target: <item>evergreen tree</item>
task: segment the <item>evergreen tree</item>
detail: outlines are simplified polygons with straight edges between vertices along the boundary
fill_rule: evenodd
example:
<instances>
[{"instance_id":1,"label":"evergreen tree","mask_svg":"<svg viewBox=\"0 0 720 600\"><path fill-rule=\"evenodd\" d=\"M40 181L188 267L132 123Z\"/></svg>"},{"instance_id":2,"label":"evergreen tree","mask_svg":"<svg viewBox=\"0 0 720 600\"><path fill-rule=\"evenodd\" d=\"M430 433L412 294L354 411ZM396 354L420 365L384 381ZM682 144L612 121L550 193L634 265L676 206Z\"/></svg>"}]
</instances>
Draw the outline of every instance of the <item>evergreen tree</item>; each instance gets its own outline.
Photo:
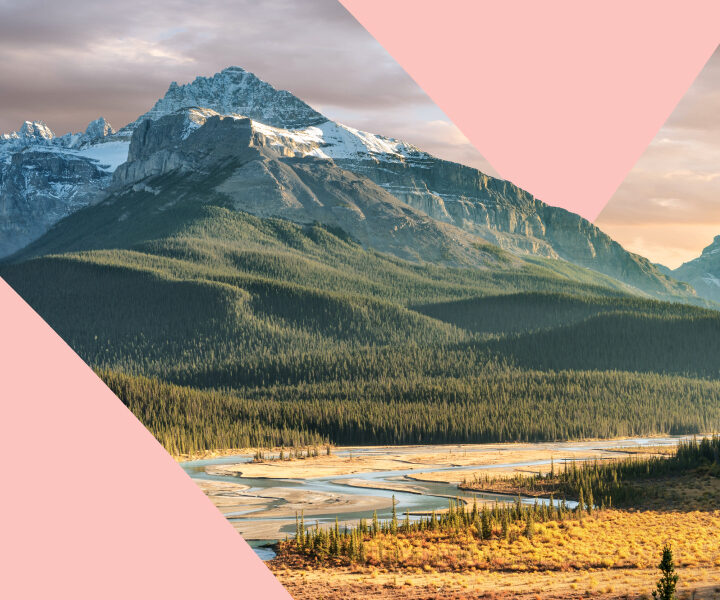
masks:
<instances>
[{"instance_id":1,"label":"evergreen tree","mask_svg":"<svg viewBox=\"0 0 720 600\"><path fill-rule=\"evenodd\" d=\"M675 573L673 556L671 548L668 543L663 549L661 562L658 567L663 575L657 583L656 590L652 592L654 600L676 600L676 586L679 576Z\"/></svg>"},{"instance_id":2,"label":"evergreen tree","mask_svg":"<svg viewBox=\"0 0 720 600\"><path fill-rule=\"evenodd\" d=\"M390 531L394 536L398 530L398 524L396 506L396 499L393 493L392 500L392 515L390 527Z\"/></svg>"},{"instance_id":3,"label":"evergreen tree","mask_svg":"<svg viewBox=\"0 0 720 600\"><path fill-rule=\"evenodd\" d=\"M576 510L580 520L582 521L583 515L585 509L584 494L582 486L579 491L578 502Z\"/></svg>"},{"instance_id":4,"label":"evergreen tree","mask_svg":"<svg viewBox=\"0 0 720 600\"><path fill-rule=\"evenodd\" d=\"M509 519L508 512L504 510L501 523L502 525L502 534L504 539L507 540L509 539L509 528L510 524Z\"/></svg>"},{"instance_id":5,"label":"evergreen tree","mask_svg":"<svg viewBox=\"0 0 720 600\"><path fill-rule=\"evenodd\" d=\"M526 525L525 529L524 534L528 539L532 539L534 535L535 531L535 527L533 513L529 511L526 520Z\"/></svg>"},{"instance_id":6,"label":"evergreen tree","mask_svg":"<svg viewBox=\"0 0 720 600\"><path fill-rule=\"evenodd\" d=\"M484 506L482 511L481 530L482 535L482 539L489 540L492 536L492 525L491 518L486 506Z\"/></svg>"}]
</instances>

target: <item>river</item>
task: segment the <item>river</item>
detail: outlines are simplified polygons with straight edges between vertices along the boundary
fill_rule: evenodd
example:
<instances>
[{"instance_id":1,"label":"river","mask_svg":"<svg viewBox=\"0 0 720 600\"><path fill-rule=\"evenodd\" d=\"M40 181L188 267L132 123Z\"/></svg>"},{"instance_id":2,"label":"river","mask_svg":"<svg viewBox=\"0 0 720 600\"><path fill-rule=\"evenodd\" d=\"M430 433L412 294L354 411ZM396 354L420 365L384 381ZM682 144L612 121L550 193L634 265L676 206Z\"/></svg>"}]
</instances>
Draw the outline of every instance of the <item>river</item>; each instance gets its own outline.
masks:
<instances>
[{"instance_id":1,"label":"river","mask_svg":"<svg viewBox=\"0 0 720 600\"><path fill-rule=\"evenodd\" d=\"M252 462L252 455L236 455L181 463L182 468L194 479L240 483L249 486L249 493L281 488L312 492L324 492L386 499L395 496L398 514L427 512L448 508L448 499L461 495L456 484L410 480L406 476L447 471L476 471L489 466L479 458L478 463L444 467L415 465L406 469L373 471L302 479L277 479L208 474L206 468L212 465L232 465ZM596 450L610 452L618 449L646 446L673 446L690 436L647 437L575 442L549 442L506 445L509 451L551 451L556 464L568 460L576 460L578 454ZM275 500L260 508L254 506L244 510L225 513L230 522L265 522L279 517L255 518L253 514L269 507L282 507L283 500ZM397 447L369 447L336 450L335 456L349 456L382 457L399 452ZM307 523L333 523L336 517L342 522L372 517L372 510L340 512L312 517ZM343 480L362 480L375 486L391 488L399 483L412 483L414 493L389 489L370 489L343 484ZM452 447L462 449L464 456L502 451L503 445L490 444ZM271 546L276 539L247 540L264 561L274 556ZM548 459L491 464L494 469L540 466L550 464ZM433 449L446 452L446 446L412 446L401 448L405 454L426 454ZM478 499L506 501L510 498L503 495L477 493ZM392 513L385 500L377 512L380 519L389 519ZM293 535L295 524L283 526L281 532ZM523 502L534 503L536 498L521 498ZM285 516L282 520L294 519L294 513Z\"/></svg>"}]
</instances>

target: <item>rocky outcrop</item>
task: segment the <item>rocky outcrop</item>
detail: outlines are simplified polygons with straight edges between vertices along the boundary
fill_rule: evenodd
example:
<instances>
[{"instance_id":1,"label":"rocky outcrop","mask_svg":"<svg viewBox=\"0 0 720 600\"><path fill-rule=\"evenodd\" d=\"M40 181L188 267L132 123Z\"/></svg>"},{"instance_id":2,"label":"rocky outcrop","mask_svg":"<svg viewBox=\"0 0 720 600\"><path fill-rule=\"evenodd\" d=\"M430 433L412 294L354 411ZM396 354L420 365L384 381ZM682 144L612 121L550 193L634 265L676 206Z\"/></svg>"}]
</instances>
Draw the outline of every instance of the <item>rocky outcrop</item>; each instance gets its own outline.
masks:
<instances>
[{"instance_id":1,"label":"rocky outcrop","mask_svg":"<svg viewBox=\"0 0 720 600\"><path fill-rule=\"evenodd\" d=\"M105 117L100 117L89 124L86 129L85 136L88 140L97 140L105 138L116 133L112 125L103 118Z\"/></svg>"}]
</instances>

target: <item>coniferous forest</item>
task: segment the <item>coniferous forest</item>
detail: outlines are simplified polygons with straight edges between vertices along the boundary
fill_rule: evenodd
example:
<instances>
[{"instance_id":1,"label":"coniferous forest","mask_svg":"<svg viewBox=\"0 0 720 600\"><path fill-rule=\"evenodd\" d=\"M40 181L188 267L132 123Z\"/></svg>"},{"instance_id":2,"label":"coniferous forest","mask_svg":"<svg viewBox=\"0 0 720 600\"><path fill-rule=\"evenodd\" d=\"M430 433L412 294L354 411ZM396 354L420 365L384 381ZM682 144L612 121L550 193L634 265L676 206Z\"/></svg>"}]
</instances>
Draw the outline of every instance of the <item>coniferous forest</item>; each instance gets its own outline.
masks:
<instances>
[{"instance_id":1,"label":"coniferous forest","mask_svg":"<svg viewBox=\"0 0 720 600\"><path fill-rule=\"evenodd\" d=\"M516 258L498 249L481 269L413 263L363 248L338 230L268 219L194 202L168 209L157 223L117 218L117 228L93 227L93 211L125 210L111 202L81 211L93 232L82 235L68 225L51 231L45 243L0 266L0 273L97 372L170 451L178 454L217 448L343 444L526 441L666 433L697 433L720 429L720 314L712 308L652 300L605 276L561 261ZM70 248L73 252L52 252L53 248Z\"/></svg>"}]
</instances>

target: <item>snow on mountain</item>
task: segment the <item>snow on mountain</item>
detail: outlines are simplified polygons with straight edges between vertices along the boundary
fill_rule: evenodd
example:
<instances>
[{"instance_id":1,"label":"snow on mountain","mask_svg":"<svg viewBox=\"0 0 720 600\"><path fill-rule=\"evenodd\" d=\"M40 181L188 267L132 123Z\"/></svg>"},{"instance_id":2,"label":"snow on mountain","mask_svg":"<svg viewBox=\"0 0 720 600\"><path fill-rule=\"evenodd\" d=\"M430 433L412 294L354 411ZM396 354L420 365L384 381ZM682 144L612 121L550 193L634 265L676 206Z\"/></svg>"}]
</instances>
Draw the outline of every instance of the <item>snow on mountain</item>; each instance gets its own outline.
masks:
<instances>
[{"instance_id":1,"label":"snow on mountain","mask_svg":"<svg viewBox=\"0 0 720 600\"><path fill-rule=\"evenodd\" d=\"M58 138L44 121L26 121L18 131L0 135L0 155L8 156L13 153L29 150L41 150L63 152L68 150L88 148L93 145L124 140L127 149L129 142L126 136L115 136L115 131L105 118L101 117L90 123L84 133L68 133Z\"/></svg>"},{"instance_id":2,"label":"snow on mountain","mask_svg":"<svg viewBox=\"0 0 720 600\"><path fill-rule=\"evenodd\" d=\"M355 159L373 156L385 160L428 159L432 157L413 146L401 141L362 131L331 121L301 129L288 130L269 126L253 120L253 128L267 139L269 147L282 147L293 151L296 155L335 159Z\"/></svg>"},{"instance_id":3,"label":"snow on mountain","mask_svg":"<svg viewBox=\"0 0 720 600\"><path fill-rule=\"evenodd\" d=\"M19 130L14 132L2 134L0 136L0 149L4 146L8 148L12 147L15 148L29 143L38 142L42 142L54 139L55 135L43 121L25 121Z\"/></svg>"},{"instance_id":4,"label":"snow on mountain","mask_svg":"<svg viewBox=\"0 0 720 600\"><path fill-rule=\"evenodd\" d=\"M329 159L337 161L360 161L367 160L396 162L400 163L411 162L417 166L423 166L423 161L433 160L432 156L405 142L375 134L358 130L336 122L327 120L322 123L302 128L287 128L275 127L250 118L253 131L260 135L264 144L285 156L310 157ZM226 113L203 107L186 107L169 114L183 115L185 119L184 127L181 137L186 140L191 133L204 125L207 120L212 117L240 119L248 119L247 115L240 114L236 112Z\"/></svg>"}]
</instances>

